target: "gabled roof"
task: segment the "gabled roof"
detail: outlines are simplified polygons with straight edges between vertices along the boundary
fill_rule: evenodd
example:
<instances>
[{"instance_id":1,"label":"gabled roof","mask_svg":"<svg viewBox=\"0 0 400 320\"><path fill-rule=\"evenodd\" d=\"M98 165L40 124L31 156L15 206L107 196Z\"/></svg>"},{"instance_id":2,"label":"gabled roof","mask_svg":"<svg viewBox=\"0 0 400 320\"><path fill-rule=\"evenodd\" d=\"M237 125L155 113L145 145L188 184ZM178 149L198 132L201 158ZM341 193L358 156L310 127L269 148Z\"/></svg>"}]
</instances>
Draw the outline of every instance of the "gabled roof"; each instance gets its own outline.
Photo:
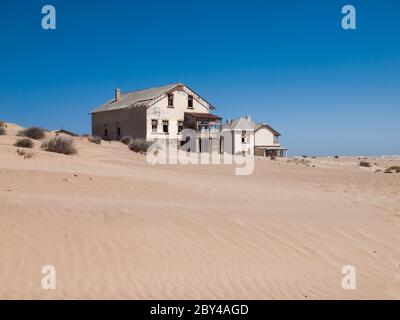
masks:
<instances>
[{"instance_id":1,"label":"gabled roof","mask_svg":"<svg viewBox=\"0 0 400 320\"><path fill-rule=\"evenodd\" d=\"M281 134L270 126L264 123L259 123L261 124L257 124L255 128L255 132L262 128L265 128L272 132L273 134L277 136L281 136Z\"/></svg>"},{"instance_id":2,"label":"gabled roof","mask_svg":"<svg viewBox=\"0 0 400 320\"><path fill-rule=\"evenodd\" d=\"M70 131L66 130L62 128L61 129L53 130L52 133L60 134L64 134L72 136L78 136L78 135Z\"/></svg>"},{"instance_id":3,"label":"gabled roof","mask_svg":"<svg viewBox=\"0 0 400 320\"><path fill-rule=\"evenodd\" d=\"M150 106L164 97L170 92L179 87L185 88L194 93L196 98L202 100L209 105L210 109L215 109L210 104L199 96L192 90L185 85L181 83L172 83L164 86L132 91L124 93L121 93L120 99L116 102L114 98L101 106L92 111L91 113L132 108L140 106L148 107Z\"/></svg>"},{"instance_id":4,"label":"gabled roof","mask_svg":"<svg viewBox=\"0 0 400 320\"><path fill-rule=\"evenodd\" d=\"M256 126L256 124L250 120L245 118L239 118L232 121L226 123L222 126L222 130L254 130Z\"/></svg>"}]
</instances>

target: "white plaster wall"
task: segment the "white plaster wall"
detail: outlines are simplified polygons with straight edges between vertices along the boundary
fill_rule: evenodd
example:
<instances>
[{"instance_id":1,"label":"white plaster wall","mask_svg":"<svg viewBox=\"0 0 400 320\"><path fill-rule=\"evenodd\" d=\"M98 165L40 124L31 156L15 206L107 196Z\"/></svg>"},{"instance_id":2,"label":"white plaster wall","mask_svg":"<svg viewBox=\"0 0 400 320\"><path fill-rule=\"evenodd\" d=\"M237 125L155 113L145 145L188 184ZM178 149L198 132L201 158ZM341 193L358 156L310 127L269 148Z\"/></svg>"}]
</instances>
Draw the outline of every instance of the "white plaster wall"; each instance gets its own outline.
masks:
<instances>
[{"instance_id":1,"label":"white plaster wall","mask_svg":"<svg viewBox=\"0 0 400 320\"><path fill-rule=\"evenodd\" d=\"M156 103L147 109L146 124L146 136L147 140L153 140L156 138L161 139L166 138L175 139L179 139L180 135L178 135L178 121L184 121L184 112L210 113L206 104L202 104L194 98L193 103L193 109L188 108L188 93L183 89L177 89L173 92L174 96L174 107L172 108L168 107L168 98L166 97ZM162 128L162 120L169 120L169 135L164 134ZM152 130L152 120L158 120L158 132L153 134Z\"/></svg>"},{"instance_id":2,"label":"white plaster wall","mask_svg":"<svg viewBox=\"0 0 400 320\"><path fill-rule=\"evenodd\" d=\"M234 136L233 134L234 139L233 143L234 147L234 152L232 153L236 154L239 152L246 151L246 153L254 154L254 132L252 131L248 131L246 132L247 138L247 143L242 143L242 131L240 130L236 130L238 131L234 131Z\"/></svg>"},{"instance_id":3,"label":"white plaster wall","mask_svg":"<svg viewBox=\"0 0 400 320\"><path fill-rule=\"evenodd\" d=\"M260 128L259 130L255 132L255 146L271 146L278 145L274 143L274 135L271 131L266 128Z\"/></svg>"}]
</instances>

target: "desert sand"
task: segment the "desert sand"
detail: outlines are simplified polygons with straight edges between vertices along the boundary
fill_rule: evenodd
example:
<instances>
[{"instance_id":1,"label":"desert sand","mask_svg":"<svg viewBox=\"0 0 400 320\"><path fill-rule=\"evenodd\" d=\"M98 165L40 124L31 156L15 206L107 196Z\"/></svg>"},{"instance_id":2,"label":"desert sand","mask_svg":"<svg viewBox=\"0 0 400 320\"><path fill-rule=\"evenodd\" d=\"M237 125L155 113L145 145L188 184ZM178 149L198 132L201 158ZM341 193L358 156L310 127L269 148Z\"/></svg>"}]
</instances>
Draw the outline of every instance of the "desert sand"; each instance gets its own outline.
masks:
<instances>
[{"instance_id":1,"label":"desert sand","mask_svg":"<svg viewBox=\"0 0 400 320\"><path fill-rule=\"evenodd\" d=\"M400 174L386 174L377 171L400 163L400 157L377 157L368 159L374 167L361 168L357 157L307 158L307 165L291 158L278 160L256 159L254 174L248 176L236 176L232 165L148 165L144 155L134 153L120 142L104 142L100 145L92 144L82 137L73 138L79 154L70 156L40 151L40 142L36 141L30 158L21 157L13 145L19 126L10 124L6 136L0 136L0 299L337 299L400 299ZM42 277L41 270L44 265L54 265L57 273L57 290L44 290L41 285ZM344 290L341 285L342 277L341 270L346 264L356 267L356 290Z\"/></svg>"}]
</instances>

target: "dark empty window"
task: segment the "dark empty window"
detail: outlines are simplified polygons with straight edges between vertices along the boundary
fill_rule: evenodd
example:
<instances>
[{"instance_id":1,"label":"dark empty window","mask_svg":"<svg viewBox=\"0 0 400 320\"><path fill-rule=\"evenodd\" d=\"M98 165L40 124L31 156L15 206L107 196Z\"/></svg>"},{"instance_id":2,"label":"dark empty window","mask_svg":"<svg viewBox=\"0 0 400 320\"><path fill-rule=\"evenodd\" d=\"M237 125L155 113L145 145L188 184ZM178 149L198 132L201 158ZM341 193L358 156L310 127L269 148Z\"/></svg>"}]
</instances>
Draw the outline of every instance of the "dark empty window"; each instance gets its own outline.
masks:
<instances>
[{"instance_id":1,"label":"dark empty window","mask_svg":"<svg viewBox=\"0 0 400 320\"><path fill-rule=\"evenodd\" d=\"M163 123L163 131L164 133L168 133L168 126L169 128L168 120L164 120Z\"/></svg>"},{"instance_id":2,"label":"dark empty window","mask_svg":"<svg viewBox=\"0 0 400 320\"><path fill-rule=\"evenodd\" d=\"M156 120L152 120L152 132L157 132L158 126L158 121Z\"/></svg>"},{"instance_id":3,"label":"dark empty window","mask_svg":"<svg viewBox=\"0 0 400 320\"><path fill-rule=\"evenodd\" d=\"M194 96L190 95L188 97L188 108L193 108L193 97Z\"/></svg>"},{"instance_id":4,"label":"dark empty window","mask_svg":"<svg viewBox=\"0 0 400 320\"><path fill-rule=\"evenodd\" d=\"M104 126L104 136L107 137L108 135L108 131L106 123Z\"/></svg>"},{"instance_id":5,"label":"dark empty window","mask_svg":"<svg viewBox=\"0 0 400 320\"><path fill-rule=\"evenodd\" d=\"M246 143L246 139L247 141L246 136L246 131L242 131L242 138L241 136L242 143Z\"/></svg>"},{"instance_id":6,"label":"dark empty window","mask_svg":"<svg viewBox=\"0 0 400 320\"><path fill-rule=\"evenodd\" d=\"M178 121L178 133L182 132L183 128L183 121Z\"/></svg>"},{"instance_id":7,"label":"dark empty window","mask_svg":"<svg viewBox=\"0 0 400 320\"><path fill-rule=\"evenodd\" d=\"M168 107L173 107L174 101L174 95L172 94L168 94Z\"/></svg>"}]
</instances>

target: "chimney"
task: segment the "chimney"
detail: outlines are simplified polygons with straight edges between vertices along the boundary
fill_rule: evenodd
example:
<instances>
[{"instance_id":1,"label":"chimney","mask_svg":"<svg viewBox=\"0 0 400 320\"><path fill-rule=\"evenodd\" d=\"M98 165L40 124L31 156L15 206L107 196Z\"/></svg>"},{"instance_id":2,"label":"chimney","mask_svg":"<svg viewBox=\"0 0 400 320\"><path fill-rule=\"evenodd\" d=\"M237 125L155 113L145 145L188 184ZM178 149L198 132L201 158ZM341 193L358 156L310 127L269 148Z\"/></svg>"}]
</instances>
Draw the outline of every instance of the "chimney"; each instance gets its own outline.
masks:
<instances>
[{"instance_id":1,"label":"chimney","mask_svg":"<svg viewBox=\"0 0 400 320\"><path fill-rule=\"evenodd\" d=\"M115 102L119 101L121 97L121 90L117 88L115 90Z\"/></svg>"},{"instance_id":2,"label":"chimney","mask_svg":"<svg viewBox=\"0 0 400 320\"><path fill-rule=\"evenodd\" d=\"M246 115L245 119L249 121L251 121L251 116L250 115Z\"/></svg>"}]
</instances>

